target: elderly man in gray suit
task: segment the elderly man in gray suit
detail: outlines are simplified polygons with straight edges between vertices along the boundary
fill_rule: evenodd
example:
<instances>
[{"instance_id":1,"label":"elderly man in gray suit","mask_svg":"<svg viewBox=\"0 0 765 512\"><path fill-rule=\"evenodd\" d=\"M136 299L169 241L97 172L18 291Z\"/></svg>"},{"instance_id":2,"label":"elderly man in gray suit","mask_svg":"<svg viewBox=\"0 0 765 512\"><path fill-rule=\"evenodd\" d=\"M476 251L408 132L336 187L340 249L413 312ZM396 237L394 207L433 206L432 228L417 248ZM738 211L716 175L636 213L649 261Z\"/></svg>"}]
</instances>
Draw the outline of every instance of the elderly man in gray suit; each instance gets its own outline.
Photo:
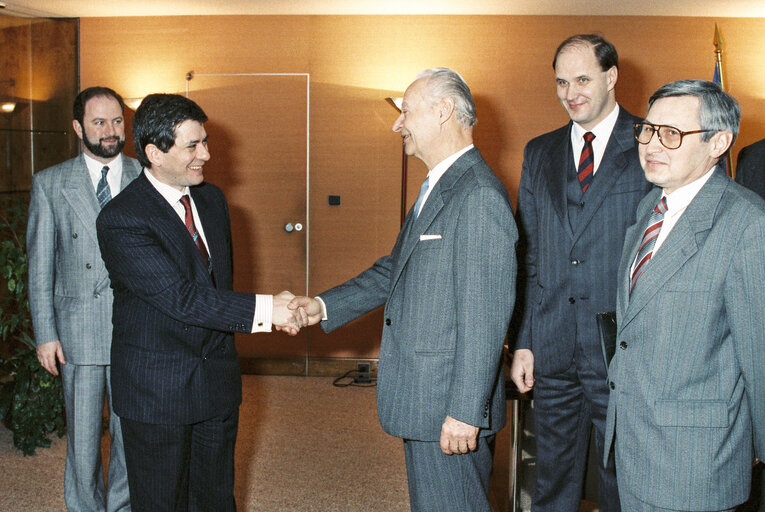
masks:
<instances>
[{"instance_id":1,"label":"elderly man in gray suit","mask_svg":"<svg viewBox=\"0 0 765 512\"><path fill-rule=\"evenodd\" d=\"M662 86L651 96L645 121L634 126L645 177L656 186L637 207L637 223L628 229L619 267L617 306L617 348L609 369L610 396L607 419L606 446L615 445L615 459L622 508L631 512L664 510L707 511L733 510L749 496L753 459L765 456L765 201L733 181L716 165L737 137L740 115L738 103L713 83L699 80L683 80Z\"/></svg>"},{"instance_id":2,"label":"elderly man in gray suit","mask_svg":"<svg viewBox=\"0 0 765 512\"><path fill-rule=\"evenodd\" d=\"M122 99L115 91L103 87L92 87L82 91L75 100L73 127L82 144L83 153L79 156L33 175L27 234L27 245L29 264L29 299L39 363L54 376L61 371L67 420L67 450L65 474L65 501L69 511L130 511L128 486L119 418L111 411L110 372L110 352L112 333L112 292L107 272L100 253L96 233L96 219L102 207L141 172L138 162L121 154L125 139ZM101 440L105 395L109 403L111 445L107 494L104 485L101 455Z\"/></svg>"},{"instance_id":3,"label":"elderly man in gray suit","mask_svg":"<svg viewBox=\"0 0 765 512\"><path fill-rule=\"evenodd\" d=\"M405 92L401 114L392 127L402 135L406 153L420 158L430 170L416 202L408 214L391 253L353 279L321 294L319 299L295 298L291 307L304 307L311 323L321 322L327 333L384 304L385 310L377 383L378 414L384 431L403 439L411 507L415 511L490 511L488 492L494 435L504 426L506 412L502 358L503 345L513 307L515 292L517 231L506 189L472 145L472 129L476 121L474 100L466 83L454 70L440 68L423 71Z\"/></svg>"}]
</instances>

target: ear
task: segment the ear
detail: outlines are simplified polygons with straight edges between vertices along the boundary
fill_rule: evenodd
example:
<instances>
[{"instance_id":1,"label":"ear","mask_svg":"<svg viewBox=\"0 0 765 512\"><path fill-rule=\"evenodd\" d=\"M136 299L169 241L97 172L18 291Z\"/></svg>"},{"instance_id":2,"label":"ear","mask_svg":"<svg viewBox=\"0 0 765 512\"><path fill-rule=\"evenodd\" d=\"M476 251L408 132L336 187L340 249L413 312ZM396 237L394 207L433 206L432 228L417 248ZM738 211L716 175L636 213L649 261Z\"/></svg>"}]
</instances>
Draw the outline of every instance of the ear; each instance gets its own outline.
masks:
<instances>
[{"instance_id":1,"label":"ear","mask_svg":"<svg viewBox=\"0 0 765 512\"><path fill-rule=\"evenodd\" d=\"M449 120L452 116L455 108L455 104L453 98L446 97L439 100L438 106L439 118L439 122L442 124Z\"/></svg>"},{"instance_id":2,"label":"ear","mask_svg":"<svg viewBox=\"0 0 765 512\"><path fill-rule=\"evenodd\" d=\"M613 90L615 86L618 79L618 69L616 66L612 66L607 72L606 70L607 76L607 82L609 91Z\"/></svg>"},{"instance_id":3,"label":"ear","mask_svg":"<svg viewBox=\"0 0 765 512\"><path fill-rule=\"evenodd\" d=\"M78 120L73 120L72 122L73 128L78 138L82 140L84 137L82 126L80 124Z\"/></svg>"},{"instance_id":4,"label":"ear","mask_svg":"<svg viewBox=\"0 0 765 512\"><path fill-rule=\"evenodd\" d=\"M151 164L151 167L154 168L162 165L164 158L165 153L160 150L156 145L150 143L145 146L144 152L147 158Z\"/></svg>"},{"instance_id":5,"label":"ear","mask_svg":"<svg viewBox=\"0 0 765 512\"><path fill-rule=\"evenodd\" d=\"M724 131L720 131L713 135L709 142L710 142L710 155L714 158L719 158L728 150L731 145L733 140L733 136L732 132L726 130Z\"/></svg>"}]
</instances>

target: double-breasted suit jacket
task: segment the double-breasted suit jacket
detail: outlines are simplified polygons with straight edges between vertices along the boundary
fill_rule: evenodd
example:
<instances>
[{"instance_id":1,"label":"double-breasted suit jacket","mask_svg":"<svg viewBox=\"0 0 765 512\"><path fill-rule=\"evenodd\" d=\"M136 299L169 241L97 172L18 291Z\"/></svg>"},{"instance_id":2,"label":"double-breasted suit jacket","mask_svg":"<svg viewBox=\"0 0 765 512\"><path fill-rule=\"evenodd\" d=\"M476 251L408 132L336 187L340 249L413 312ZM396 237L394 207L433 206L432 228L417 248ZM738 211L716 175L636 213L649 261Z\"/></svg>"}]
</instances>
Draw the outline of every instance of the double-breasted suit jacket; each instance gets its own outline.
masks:
<instances>
[{"instance_id":1,"label":"double-breasted suit jacket","mask_svg":"<svg viewBox=\"0 0 765 512\"><path fill-rule=\"evenodd\" d=\"M385 321L380 352L377 392L378 415L385 431L397 437L420 441L438 441L446 415L481 428L481 435L489 435L504 427L506 412L502 355L504 341L514 302L516 267L514 255L517 233L506 189L474 148L455 161L434 186L418 217L410 210L391 253L355 278L320 295L327 307L328 320L321 323L327 333L383 304Z\"/></svg>"},{"instance_id":2,"label":"double-breasted suit jacket","mask_svg":"<svg viewBox=\"0 0 765 512\"><path fill-rule=\"evenodd\" d=\"M619 268L617 311L617 350L609 369L611 389L608 411L606 447L615 442L618 485L648 504L674 510L721 510L734 507L748 498L754 456L765 457L765 202L717 170L697 194L646 267L629 296L629 273L651 211L662 195L657 187L638 205L637 223L628 230Z\"/></svg>"},{"instance_id":3,"label":"double-breasted suit jacket","mask_svg":"<svg viewBox=\"0 0 765 512\"><path fill-rule=\"evenodd\" d=\"M81 155L33 175L27 234L29 270L29 298L36 343L40 344L60 340L66 362L84 365L109 365L112 325L112 294L108 273L101 257L96 232L96 221L100 208L84 157ZM137 160L123 156L121 186L122 190L141 172Z\"/></svg>"},{"instance_id":4,"label":"double-breasted suit jacket","mask_svg":"<svg viewBox=\"0 0 765 512\"><path fill-rule=\"evenodd\" d=\"M255 295L233 292L231 235L228 208L223 194L216 186L206 183L189 189L205 231L216 287L212 282L211 277L183 221L142 173L137 179L103 209L97 223L100 246L114 289L114 326L111 376L115 410L121 416L145 423L192 424L229 412L241 403L241 376L232 332L251 332L255 307Z\"/></svg>"}]
</instances>

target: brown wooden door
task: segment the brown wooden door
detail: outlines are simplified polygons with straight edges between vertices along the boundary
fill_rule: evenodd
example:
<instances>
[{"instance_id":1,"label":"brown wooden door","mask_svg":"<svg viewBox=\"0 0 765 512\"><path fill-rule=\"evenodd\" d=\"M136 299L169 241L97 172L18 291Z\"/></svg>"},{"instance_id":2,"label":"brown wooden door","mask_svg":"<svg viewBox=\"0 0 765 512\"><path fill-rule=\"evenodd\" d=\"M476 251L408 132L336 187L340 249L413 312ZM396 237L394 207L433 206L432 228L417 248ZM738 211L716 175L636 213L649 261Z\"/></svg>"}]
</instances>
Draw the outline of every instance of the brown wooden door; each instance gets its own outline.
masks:
<instances>
[{"instance_id":1,"label":"brown wooden door","mask_svg":"<svg viewBox=\"0 0 765 512\"><path fill-rule=\"evenodd\" d=\"M209 139L210 160L206 166L205 180L221 187L227 198L231 216L234 253L234 281L236 290L260 293L276 293L286 289L300 295L307 294L308 180L308 75L211 75L197 74L187 82L188 96L204 109L209 118L205 126ZM295 339L278 332L267 334L237 334L237 346L241 358L279 359L297 361L307 359L307 334L304 330Z\"/></svg>"}]
</instances>

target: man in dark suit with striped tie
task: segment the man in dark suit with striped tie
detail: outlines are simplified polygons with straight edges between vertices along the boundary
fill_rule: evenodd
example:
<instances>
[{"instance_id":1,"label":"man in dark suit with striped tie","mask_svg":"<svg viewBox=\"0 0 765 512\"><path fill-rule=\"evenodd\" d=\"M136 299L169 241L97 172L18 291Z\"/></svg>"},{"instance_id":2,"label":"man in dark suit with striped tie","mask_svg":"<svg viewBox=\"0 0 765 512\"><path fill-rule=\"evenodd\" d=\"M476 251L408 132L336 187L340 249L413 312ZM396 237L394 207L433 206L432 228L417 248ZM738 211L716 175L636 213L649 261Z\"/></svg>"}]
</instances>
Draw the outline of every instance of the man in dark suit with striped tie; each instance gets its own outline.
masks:
<instances>
[{"instance_id":1,"label":"man in dark suit with striped tie","mask_svg":"<svg viewBox=\"0 0 765 512\"><path fill-rule=\"evenodd\" d=\"M567 125L531 140L526 146L518 197L518 214L521 237L520 275L525 275L525 302L511 370L512 379L522 393L534 388L536 447L536 483L531 504L534 511L569 512L579 511L591 428L594 428L597 452L602 453L608 391L595 314L615 310L616 270L626 228L634 222L636 205L650 188L640 168L632 124L639 120L616 103L615 88L618 76L618 55L612 44L598 35L574 35L559 45L553 63L558 98L572 120ZM612 512L620 510L613 465L598 465L598 503L601 511Z\"/></svg>"},{"instance_id":2,"label":"man in dark suit with striped tie","mask_svg":"<svg viewBox=\"0 0 765 512\"><path fill-rule=\"evenodd\" d=\"M179 95L157 94L146 97L135 113L133 125L136 153L145 171L101 212L97 222L99 244L114 288L112 371L111 378L115 409L121 417L133 511L234 511L234 454L242 381L232 332L270 332L272 324L294 334L301 324L285 306L292 295L257 295L232 291L232 246L228 207L221 190L203 181L203 166L210 157L204 125L208 117L196 103Z\"/></svg>"}]
</instances>

